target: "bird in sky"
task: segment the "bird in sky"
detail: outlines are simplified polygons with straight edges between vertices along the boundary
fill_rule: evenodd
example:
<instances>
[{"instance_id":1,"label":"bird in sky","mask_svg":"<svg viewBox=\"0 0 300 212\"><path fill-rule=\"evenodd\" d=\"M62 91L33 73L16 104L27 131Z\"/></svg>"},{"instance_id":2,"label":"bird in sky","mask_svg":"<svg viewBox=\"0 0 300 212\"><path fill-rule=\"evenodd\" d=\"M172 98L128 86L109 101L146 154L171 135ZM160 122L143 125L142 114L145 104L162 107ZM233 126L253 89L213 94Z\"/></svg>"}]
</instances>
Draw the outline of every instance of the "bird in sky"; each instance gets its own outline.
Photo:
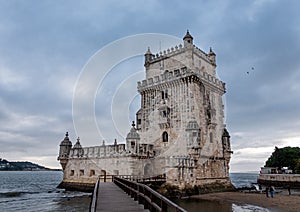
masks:
<instances>
[{"instance_id":1,"label":"bird in sky","mask_svg":"<svg viewBox=\"0 0 300 212\"><path fill-rule=\"evenodd\" d=\"M252 72L254 69L254 67L251 67ZM248 71L245 73L250 74L250 72Z\"/></svg>"}]
</instances>

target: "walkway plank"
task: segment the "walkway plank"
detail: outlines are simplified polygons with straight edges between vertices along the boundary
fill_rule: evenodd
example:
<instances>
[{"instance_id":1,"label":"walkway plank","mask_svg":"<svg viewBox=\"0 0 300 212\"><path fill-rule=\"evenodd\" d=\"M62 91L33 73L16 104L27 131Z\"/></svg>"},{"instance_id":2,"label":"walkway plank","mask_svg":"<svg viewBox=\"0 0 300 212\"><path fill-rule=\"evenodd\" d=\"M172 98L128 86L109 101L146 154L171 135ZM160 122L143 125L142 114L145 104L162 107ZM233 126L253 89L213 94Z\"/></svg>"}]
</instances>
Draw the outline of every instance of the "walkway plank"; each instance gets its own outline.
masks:
<instances>
[{"instance_id":1,"label":"walkway plank","mask_svg":"<svg viewBox=\"0 0 300 212\"><path fill-rule=\"evenodd\" d=\"M130 211L135 212L150 211L148 210L144 210L144 206L140 204L132 198L126 194L123 190L113 183L111 182L104 182L106 183L101 183L99 184L97 201L96 211L107 212L121 212L126 211L126 212Z\"/></svg>"}]
</instances>

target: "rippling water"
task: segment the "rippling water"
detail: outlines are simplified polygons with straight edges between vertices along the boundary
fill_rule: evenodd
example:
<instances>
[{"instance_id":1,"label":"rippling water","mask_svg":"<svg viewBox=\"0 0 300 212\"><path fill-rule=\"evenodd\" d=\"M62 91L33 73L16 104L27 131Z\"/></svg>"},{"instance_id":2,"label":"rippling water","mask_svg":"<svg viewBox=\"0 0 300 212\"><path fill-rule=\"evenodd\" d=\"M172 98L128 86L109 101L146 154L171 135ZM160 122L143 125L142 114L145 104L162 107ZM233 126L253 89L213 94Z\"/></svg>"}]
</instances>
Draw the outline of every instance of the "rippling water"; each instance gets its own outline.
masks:
<instances>
[{"instance_id":1,"label":"rippling water","mask_svg":"<svg viewBox=\"0 0 300 212\"><path fill-rule=\"evenodd\" d=\"M233 185L237 188L246 187L251 187L253 185L257 184L258 173L231 173L230 176L231 181Z\"/></svg>"},{"instance_id":2,"label":"rippling water","mask_svg":"<svg viewBox=\"0 0 300 212\"><path fill-rule=\"evenodd\" d=\"M55 188L62 180L62 172L58 171L2 171L0 174L0 211L24 211L28 212L35 211L88 211L89 207L90 198L88 193L76 192L65 192L64 190Z\"/></svg>"},{"instance_id":3,"label":"rippling water","mask_svg":"<svg viewBox=\"0 0 300 212\"><path fill-rule=\"evenodd\" d=\"M0 174L0 211L10 212L13 211L24 211L28 212L39 211L89 211L90 193L74 192L66 192L62 189L56 189L57 185L62 181L63 174L59 171L15 171L17 172L9 171L2 171ZM189 211L222 212L233 211L237 212L242 211L268 211L268 210L258 207L250 205L239 205L230 203L202 200L179 200L178 203ZM258 174L244 173L235 173L230 175L233 184L237 187L251 186L252 184L256 182Z\"/></svg>"}]
</instances>

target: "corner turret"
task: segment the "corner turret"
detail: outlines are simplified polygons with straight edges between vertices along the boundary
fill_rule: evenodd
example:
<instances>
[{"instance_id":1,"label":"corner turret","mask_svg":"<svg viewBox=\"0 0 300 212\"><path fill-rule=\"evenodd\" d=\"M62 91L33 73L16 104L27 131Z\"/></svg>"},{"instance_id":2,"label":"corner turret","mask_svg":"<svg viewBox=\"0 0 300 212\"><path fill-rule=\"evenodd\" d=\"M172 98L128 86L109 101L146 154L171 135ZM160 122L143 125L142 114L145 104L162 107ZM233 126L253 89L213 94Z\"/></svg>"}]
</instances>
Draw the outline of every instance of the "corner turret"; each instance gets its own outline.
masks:
<instances>
[{"instance_id":1,"label":"corner turret","mask_svg":"<svg viewBox=\"0 0 300 212\"><path fill-rule=\"evenodd\" d=\"M216 55L213 51L211 47L210 46L210 51L208 55L211 60L211 61L215 67L216 65Z\"/></svg>"},{"instance_id":2,"label":"corner turret","mask_svg":"<svg viewBox=\"0 0 300 212\"><path fill-rule=\"evenodd\" d=\"M145 61L144 65L146 69L149 67L151 61L153 56L150 50L150 47L148 47L148 49L144 56L145 56Z\"/></svg>"},{"instance_id":3,"label":"corner turret","mask_svg":"<svg viewBox=\"0 0 300 212\"><path fill-rule=\"evenodd\" d=\"M130 131L127 135L126 139L127 151L128 151L132 153L136 153L137 155L138 151L138 147L140 139L140 135L136 132L135 124L133 120L132 123L132 127Z\"/></svg>"},{"instance_id":4,"label":"corner turret","mask_svg":"<svg viewBox=\"0 0 300 212\"><path fill-rule=\"evenodd\" d=\"M193 46L193 38L190 34L188 30L187 31L187 32L183 39L184 43L184 47L188 47Z\"/></svg>"},{"instance_id":5,"label":"corner turret","mask_svg":"<svg viewBox=\"0 0 300 212\"><path fill-rule=\"evenodd\" d=\"M68 132L66 132L64 140L60 143L60 147L59 152L58 160L60 160L60 163L63 169L64 169L68 160L70 151L72 147L72 143L69 139L68 134Z\"/></svg>"},{"instance_id":6,"label":"corner turret","mask_svg":"<svg viewBox=\"0 0 300 212\"><path fill-rule=\"evenodd\" d=\"M78 136L77 141L73 147L72 149L73 151L73 158L74 156L77 157L82 157L83 155L83 149L80 143L80 139Z\"/></svg>"},{"instance_id":7,"label":"corner turret","mask_svg":"<svg viewBox=\"0 0 300 212\"><path fill-rule=\"evenodd\" d=\"M222 136L223 153L223 154L225 158L230 158L232 153L234 152L231 151L230 142L230 137L229 133L226 128L224 128Z\"/></svg>"}]
</instances>

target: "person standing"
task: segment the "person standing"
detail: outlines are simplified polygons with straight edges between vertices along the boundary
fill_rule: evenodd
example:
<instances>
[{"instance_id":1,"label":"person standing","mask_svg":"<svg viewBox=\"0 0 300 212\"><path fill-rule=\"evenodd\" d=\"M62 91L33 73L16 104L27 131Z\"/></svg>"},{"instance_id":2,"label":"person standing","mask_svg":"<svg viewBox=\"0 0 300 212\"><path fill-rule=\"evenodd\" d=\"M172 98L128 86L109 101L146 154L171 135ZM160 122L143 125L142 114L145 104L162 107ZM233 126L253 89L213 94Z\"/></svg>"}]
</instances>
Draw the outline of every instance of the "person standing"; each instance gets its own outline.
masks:
<instances>
[{"instance_id":1,"label":"person standing","mask_svg":"<svg viewBox=\"0 0 300 212\"><path fill-rule=\"evenodd\" d=\"M271 198L274 198L275 189L274 186L271 186L270 189L270 194Z\"/></svg>"},{"instance_id":2,"label":"person standing","mask_svg":"<svg viewBox=\"0 0 300 212\"><path fill-rule=\"evenodd\" d=\"M288 190L288 194L291 195L291 189L290 184L287 189Z\"/></svg>"},{"instance_id":3,"label":"person standing","mask_svg":"<svg viewBox=\"0 0 300 212\"><path fill-rule=\"evenodd\" d=\"M266 197L269 198L269 186L267 186L266 189Z\"/></svg>"}]
</instances>

